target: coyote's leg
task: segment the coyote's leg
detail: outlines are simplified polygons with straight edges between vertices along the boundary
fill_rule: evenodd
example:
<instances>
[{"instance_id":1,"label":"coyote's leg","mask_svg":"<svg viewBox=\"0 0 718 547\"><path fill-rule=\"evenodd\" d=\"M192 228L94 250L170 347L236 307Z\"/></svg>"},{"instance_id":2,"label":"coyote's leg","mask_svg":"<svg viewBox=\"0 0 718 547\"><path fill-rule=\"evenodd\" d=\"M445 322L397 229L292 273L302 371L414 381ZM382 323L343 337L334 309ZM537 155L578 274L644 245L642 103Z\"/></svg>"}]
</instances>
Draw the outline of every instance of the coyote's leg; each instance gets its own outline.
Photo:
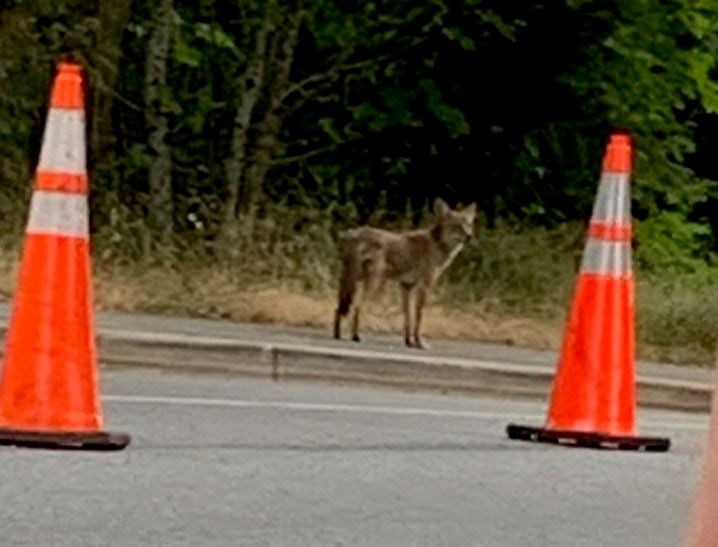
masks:
<instances>
[{"instance_id":1,"label":"coyote's leg","mask_svg":"<svg viewBox=\"0 0 718 547\"><path fill-rule=\"evenodd\" d=\"M335 313L334 324L334 338L337 339L341 339L341 323L342 315L339 308L338 307Z\"/></svg>"},{"instance_id":2,"label":"coyote's leg","mask_svg":"<svg viewBox=\"0 0 718 547\"><path fill-rule=\"evenodd\" d=\"M358 270L355 257L349 256L343 261L341 274L339 282L338 301L334 319L334 336L337 340L341 338L341 319L350 312L357 287Z\"/></svg>"},{"instance_id":3,"label":"coyote's leg","mask_svg":"<svg viewBox=\"0 0 718 547\"><path fill-rule=\"evenodd\" d=\"M413 286L401 285L402 295L404 318L404 337L406 346L411 347L413 346L412 339L412 328L413 304L415 289Z\"/></svg>"},{"instance_id":4,"label":"coyote's leg","mask_svg":"<svg viewBox=\"0 0 718 547\"><path fill-rule=\"evenodd\" d=\"M361 340L359 335L360 321L360 312L364 302L366 298L366 284L364 283L360 291L361 295L357 303L355 303L352 316L351 330L352 336L352 340L355 342L360 342Z\"/></svg>"},{"instance_id":5,"label":"coyote's leg","mask_svg":"<svg viewBox=\"0 0 718 547\"><path fill-rule=\"evenodd\" d=\"M382 291L384 285L383 272L380 265L373 265L366 269L359 291L359 295L354 306L352 321L352 340L359 343L361 339L359 335L361 310L366 308L370 301L374 300Z\"/></svg>"},{"instance_id":6,"label":"coyote's leg","mask_svg":"<svg viewBox=\"0 0 718 547\"><path fill-rule=\"evenodd\" d=\"M426 303L428 292L428 288L423 285L419 285L416 290L416 297L415 302L416 310L414 328L413 334L415 347L422 349L427 349L428 345L422 338L420 333L423 314L423 309Z\"/></svg>"}]
</instances>

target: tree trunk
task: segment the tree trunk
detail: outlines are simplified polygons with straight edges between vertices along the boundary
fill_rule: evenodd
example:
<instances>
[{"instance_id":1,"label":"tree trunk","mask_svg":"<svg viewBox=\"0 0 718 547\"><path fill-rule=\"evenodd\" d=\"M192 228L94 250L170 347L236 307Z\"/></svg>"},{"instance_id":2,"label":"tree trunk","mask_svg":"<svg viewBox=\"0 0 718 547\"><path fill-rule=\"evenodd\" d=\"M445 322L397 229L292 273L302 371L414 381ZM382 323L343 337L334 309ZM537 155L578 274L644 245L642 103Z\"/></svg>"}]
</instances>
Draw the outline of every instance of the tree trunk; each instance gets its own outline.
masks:
<instances>
[{"instance_id":1,"label":"tree trunk","mask_svg":"<svg viewBox=\"0 0 718 547\"><path fill-rule=\"evenodd\" d=\"M242 194L241 212L243 216L242 224L250 237L253 231L256 214L266 176L281 143L279 137L283 121L283 100L291 85L290 75L301 24L304 15L302 1L300 0L293 11L285 17L279 29L273 34L268 52L267 67L268 76L265 88L267 103L263 116L256 126L257 135L252 148L251 161L246 173Z\"/></svg>"},{"instance_id":2,"label":"tree trunk","mask_svg":"<svg viewBox=\"0 0 718 547\"><path fill-rule=\"evenodd\" d=\"M269 8L261 27L256 33L254 50L246 70L240 81L239 92L239 101L235 115L231 143L230 155L225 164L225 174L227 198L226 200L221 235L225 239L231 241L237 235L237 213L242 177L246 170L248 139L248 135L253 115L260 97L260 92L263 88L267 50L267 38L271 28L271 17Z\"/></svg>"},{"instance_id":3,"label":"tree trunk","mask_svg":"<svg viewBox=\"0 0 718 547\"><path fill-rule=\"evenodd\" d=\"M100 0L98 8L98 17L100 25L100 37L94 57L95 76L92 115L92 125L90 135L90 147L94 158L106 158L107 163L112 163L110 146L113 141L112 114L113 101L118 75L123 69L119 64L121 58L123 34L130 16L133 0Z\"/></svg>"},{"instance_id":4,"label":"tree trunk","mask_svg":"<svg viewBox=\"0 0 718 547\"><path fill-rule=\"evenodd\" d=\"M169 130L169 122L162 105L162 92L166 88L170 47L174 24L173 0L160 0L154 16L153 27L148 44L145 86L146 109L145 116L149 132L149 147L153 156L149 171L149 219L156 248L168 250L173 232L173 206L171 149L167 141Z\"/></svg>"}]
</instances>

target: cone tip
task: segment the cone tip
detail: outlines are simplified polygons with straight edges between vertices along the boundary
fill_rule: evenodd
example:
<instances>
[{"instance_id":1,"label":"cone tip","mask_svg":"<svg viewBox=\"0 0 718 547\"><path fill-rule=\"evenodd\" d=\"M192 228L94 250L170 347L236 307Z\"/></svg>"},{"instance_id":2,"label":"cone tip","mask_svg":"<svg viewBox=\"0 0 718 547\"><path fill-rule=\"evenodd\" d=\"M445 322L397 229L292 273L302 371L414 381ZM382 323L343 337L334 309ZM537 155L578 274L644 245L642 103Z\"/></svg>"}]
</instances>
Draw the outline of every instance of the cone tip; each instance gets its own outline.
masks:
<instances>
[{"instance_id":1,"label":"cone tip","mask_svg":"<svg viewBox=\"0 0 718 547\"><path fill-rule=\"evenodd\" d=\"M613 132L610 137L610 142L613 144L628 146L632 145L631 144L631 138L630 134L623 132Z\"/></svg>"},{"instance_id":2,"label":"cone tip","mask_svg":"<svg viewBox=\"0 0 718 547\"><path fill-rule=\"evenodd\" d=\"M70 74L75 74L80 75L82 72L82 68L80 64L74 61L68 60L60 61L58 71L59 73Z\"/></svg>"},{"instance_id":3,"label":"cone tip","mask_svg":"<svg viewBox=\"0 0 718 547\"><path fill-rule=\"evenodd\" d=\"M83 73L82 66L76 61L69 59L64 59L58 65L53 90L51 102L51 106L55 108L74 109L84 109Z\"/></svg>"},{"instance_id":4,"label":"cone tip","mask_svg":"<svg viewBox=\"0 0 718 547\"><path fill-rule=\"evenodd\" d=\"M616 129L611 133L604 158L603 169L606 171L627 173L631 171L632 157L632 139L629 131L621 129Z\"/></svg>"}]
</instances>

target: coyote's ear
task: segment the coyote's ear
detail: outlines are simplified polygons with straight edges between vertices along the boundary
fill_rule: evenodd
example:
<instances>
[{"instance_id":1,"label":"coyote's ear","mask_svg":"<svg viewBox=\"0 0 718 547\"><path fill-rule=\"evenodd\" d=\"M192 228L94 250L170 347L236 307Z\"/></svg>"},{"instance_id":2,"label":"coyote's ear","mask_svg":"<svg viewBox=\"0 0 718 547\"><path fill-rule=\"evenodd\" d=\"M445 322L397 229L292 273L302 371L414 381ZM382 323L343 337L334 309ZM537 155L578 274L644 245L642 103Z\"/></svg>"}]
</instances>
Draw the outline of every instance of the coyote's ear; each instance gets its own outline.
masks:
<instances>
[{"instance_id":1,"label":"coyote's ear","mask_svg":"<svg viewBox=\"0 0 718 547\"><path fill-rule=\"evenodd\" d=\"M439 217L443 217L449 212L449 208L447 204L440 198L436 198L434 205L434 213Z\"/></svg>"},{"instance_id":2,"label":"coyote's ear","mask_svg":"<svg viewBox=\"0 0 718 547\"><path fill-rule=\"evenodd\" d=\"M471 218L475 218L477 210L477 206L475 202L464 208L462 212L466 215Z\"/></svg>"}]
</instances>

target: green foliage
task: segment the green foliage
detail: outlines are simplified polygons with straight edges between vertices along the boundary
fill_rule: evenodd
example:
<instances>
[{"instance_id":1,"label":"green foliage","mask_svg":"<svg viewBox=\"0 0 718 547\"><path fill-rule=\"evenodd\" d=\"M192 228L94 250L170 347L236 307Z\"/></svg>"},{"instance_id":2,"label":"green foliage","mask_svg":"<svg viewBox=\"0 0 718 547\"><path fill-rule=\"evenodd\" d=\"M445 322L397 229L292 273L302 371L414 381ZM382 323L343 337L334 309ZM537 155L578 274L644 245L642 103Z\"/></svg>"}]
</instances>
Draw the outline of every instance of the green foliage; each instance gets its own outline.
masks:
<instances>
[{"instance_id":1,"label":"green foliage","mask_svg":"<svg viewBox=\"0 0 718 547\"><path fill-rule=\"evenodd\" d=\"M614 31L588 49L590 62L585 63L568 79L591 108L605 112L606 119L613 125L629 128L637 140L637 158L635 192L643 216L659 214L667 209L686 215L698 203L704 200L714 184L695 175L686 160L695 150L693 135L697 112L716 113L718 85L712 76L715 67L718 3L675 0L657 3L634 0L614 3L613 9L606 9L606 2L580 2L581 9L591 17L611 25Z\"/></svg>"},{"instance_id":2,"label":"green foliage","mask_svg":"<svg viewBox=\"0 0 718 547\"><path fill-rule=\"evenodd\" d=\"M447 272L445 293L448 298L465 303L477 303L495 311L550 317L558 309L563 309L570 299L581 254L584 233L583 226L575 223L567 224L555 229L540 228L529 230L502 224L492 229L479 228L477 240L460 254L452 268Z\"/></svg>"},{"instance_id":3,"label":"green foliage","mask_svg":"<svg viewBox=\"0 0 718 547\"><path fill-rule=\"evenodd\" d=\"M706 254L703 241L710 238L710 228L704 225L687 221L683 216L676 212L666 211L653 216L639 223L637 227L637 239L638 243L636 256L639 266L645 270L665 274L672 274L678 276L705 270L707 266L715 264L715 254Z\"/></svg>"}]
</instances>

